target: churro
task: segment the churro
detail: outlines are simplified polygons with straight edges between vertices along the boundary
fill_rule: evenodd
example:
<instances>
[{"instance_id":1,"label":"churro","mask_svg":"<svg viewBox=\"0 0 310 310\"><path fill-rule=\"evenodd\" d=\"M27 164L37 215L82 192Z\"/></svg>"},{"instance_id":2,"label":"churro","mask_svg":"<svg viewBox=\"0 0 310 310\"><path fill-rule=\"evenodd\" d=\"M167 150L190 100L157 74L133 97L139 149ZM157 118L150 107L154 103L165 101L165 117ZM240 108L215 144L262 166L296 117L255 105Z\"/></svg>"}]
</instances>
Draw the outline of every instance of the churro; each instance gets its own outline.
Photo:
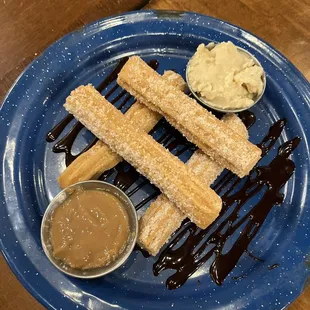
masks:
<instances>
[{"instance_id":1,"label":"churro","mask_svg":"<svg viewBox=\"0 0 310 310\"><path fill-rule=\"evenodd\" d=\"M59 187L64 188L78 182L93 179L97 179L101 174L117 165L122 159L119 155L114 152L103 142L99 140L95 145L72 162L61 174L58 178ZM141 129L146 132L149 132L157 123L162 117L160 114L151 110L144 105L136 101L124 115L130 119ZM167 82L169 84L183 91L185 90L186 85L182 77L178 74L172 71L166 71L163 75Z\"/></svg>"},{"instance_id":2,"label":"churro","mask_svg":"<svg viewBox=\"0 0 310 310\"><path fill-rule=\"evenodd\" d=\"M96 136L110 146L110 148L121 156L128 162L137 169L137 171L146 177L182 211L193 222L202 228L206 228L218 215L222 206L221 198L212 190L200 182L185 164L154 140L151 136L144 132L112 105L92 86L81 86L74 90L67 99L64 107L71 113Z\"/></svg>"},{"instance_id":3,"label":"churro","mask_svg":"<svg viewBox=\"0 0 310 310\"><path fill-rule=\"evenodd\" d=\"M140 246L154 256L156 255L162 247L169 239L173 232L179 228L186 215L170 201L165 195L161 194L149 207L139 221L139 232L137 241ZM212 184L219 174L223 171L223 167L199 150L197 150L192 156L187 163L187 165L194 173L201 182L208 186ZM248 133L246 128L240 119L234 114L227 114L222 119L230 128L243 137L248 139Z\"/></svg>"},{"instance_id":4,"label":"churro","mask_svg":"<svg viewBox=\"0 0 310 310\"><path fill-rule=\"evenodd\" d=\"M247 175L261 157L261 150L256 146L233 131L223 122L219 120L211 113L198 104L195 100L190 98L185 94L172 86L169 86L161 76L147 65L142 59L137 56L133 56L127 62L119 73L117 81L120 85L140 101L151 109L161 114L176 128L185 135L187 139L197 145L202 151L208 155L220 165L232 171L241 177Z\"/></svg>"}]
</instances>

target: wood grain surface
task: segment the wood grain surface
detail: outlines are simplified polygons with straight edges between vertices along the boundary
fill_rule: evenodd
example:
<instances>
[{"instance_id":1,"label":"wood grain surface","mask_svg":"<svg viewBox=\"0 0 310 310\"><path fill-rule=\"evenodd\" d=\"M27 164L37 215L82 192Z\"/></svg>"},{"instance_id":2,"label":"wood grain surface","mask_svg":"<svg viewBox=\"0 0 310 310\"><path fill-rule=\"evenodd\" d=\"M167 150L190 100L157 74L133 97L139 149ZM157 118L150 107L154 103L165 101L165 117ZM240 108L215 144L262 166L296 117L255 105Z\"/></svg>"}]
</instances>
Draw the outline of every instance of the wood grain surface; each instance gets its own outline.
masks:
<instances>
[{"instance_id":1,"label":"wood grain surface","mask_svg":"<svg viewBox=\"0 0 310 310\"><path fill-rule=\"evenodd\" d=\"M14 81L26 66L50 44L64 35L90 22L110 15L144 7L148 9L164 9L190 11L201 13L220 18L242 27L264 39L280 51L292 61L308 80L310 79L310 0L173 0L156 0L151 2L138 0L89 0L79 1L57 0L1 0L0 7L0 102ZM20 284L1 257L0 262L0 309L13 309L34 310L43 308ZM288 309L292 310L310 310L310 286L304 292Z\"/></svg>"}]
</instances>

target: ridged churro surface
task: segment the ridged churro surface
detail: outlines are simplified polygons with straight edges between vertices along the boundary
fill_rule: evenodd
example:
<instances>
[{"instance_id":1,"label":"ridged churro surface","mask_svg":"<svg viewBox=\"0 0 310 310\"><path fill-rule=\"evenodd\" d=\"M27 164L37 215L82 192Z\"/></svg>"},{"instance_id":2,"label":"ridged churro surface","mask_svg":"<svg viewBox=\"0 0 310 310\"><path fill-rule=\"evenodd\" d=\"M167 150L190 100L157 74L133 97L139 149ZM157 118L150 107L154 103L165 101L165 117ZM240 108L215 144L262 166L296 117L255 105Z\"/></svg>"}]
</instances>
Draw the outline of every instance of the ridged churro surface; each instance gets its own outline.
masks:
<instances>
[{"instance_id":1,"label":"ridged churro surface","mask_svg":"<svg viewBox=\"0 0 310 310\"><path fill-rule=\"evenodd\" d=\"M58 178L58 182L61 188L64 188L78 182L93 179L97 179L101 174L117 165L122 159L121 157L114 152L102 141L98 141L95 145L72 162L61 174ZM135 102L125 114L132 121L141 129L146 132L148 132L155 126L162 116L156 112L151 110L147 107L139 102ZM186 85L182 77L178 74L172 71L165 71L163 76L169 84L183 91L185 90Z\"/></svg>"},{"instance_id":2,"label":"ridged churro surface","mask_svg":"<svg viewBox=\"0 0 310 310\"><path fill-rule=\"evenodd\" d=\"M219 120L211 113L202 107L195 101L174 87L168 85L162 77L145 63L142 59L137 56L132 56L119 73L117 82L142 103L146 105L151 109L163 115L170 123L187 137L187 139L197 145L202 151L208 155L220 165L225 167L242 177L248 174L260 158L261 154L261 150L256 146L238 134L234 132L224 123Z\"/></svg>"},{"instance_id":3,"label":"ridged churro surface","mask_svg":"<svg viewBox=\"0 0 310 310\"><path fill-rule=\"evenodd\" d=\"M170 237L180 226L182 222L186 217L165 195L161 194L149 207L139 221L139 225L138 244L152 255L155 256ZM208 186L212 184L217 177L223 170L223 168L209 157L199 150L197 150L192 156L187 163L188 167L192 170L199 179ZM230 128L243 137L248 139L248 133L246 128L240 119L234 114L227 114L222 119Z\"/></svg>"},{"instance_id":4,"label":"ridged churro surface","mask_svg":"<svg viewBox=\"0 0 310 310\"><path fill-rule=\"evenodd\" d=\"M220 198L215 192L198 180L188 167L145 132L140 129L112 105L92 86L81 86L74 90L67 99L64 107L71 113L95 135L101 140L108 144L112 150L121 156L154 184L188 217L201 228L205 228L218 216L222 203Z\"/></svg>"}]
</instances>

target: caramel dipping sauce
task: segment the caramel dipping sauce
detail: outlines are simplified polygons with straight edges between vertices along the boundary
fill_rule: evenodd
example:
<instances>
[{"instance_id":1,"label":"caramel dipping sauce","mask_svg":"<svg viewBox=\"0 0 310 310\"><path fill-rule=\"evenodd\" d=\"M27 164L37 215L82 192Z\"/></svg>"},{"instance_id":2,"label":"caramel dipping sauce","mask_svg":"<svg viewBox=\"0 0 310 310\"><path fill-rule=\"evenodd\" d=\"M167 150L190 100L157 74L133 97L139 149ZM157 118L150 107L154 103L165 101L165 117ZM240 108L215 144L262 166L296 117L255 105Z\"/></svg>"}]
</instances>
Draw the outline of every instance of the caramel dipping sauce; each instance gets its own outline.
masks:
<instances>
[{"instance_id":1,"label":"caramel dipping sauce","mask_svg":"<svg viewBox=\"0 0 310 310\"><path fill-rule=\"evenodd\" d=\"M41 225L41 241L44 252L52 264L63 273L77 278L88 279L100 277L112 272L124 264L134 249L138 232L138 220L136 210L128 196L121 190L115 186L103 181L90 180L77 183L66 188L53 198L44 213Z\"/></svg>"},{"instance_id":2,"label":"caramel dipping sauce","mask_svg":"<svg viewBox=\"0 0 310 310\"><path fill-rule=\"evenodd\" d=\"M54 211L51 218L51 227L50 234L54 257L61 260L71 267L81 269L90 269L105 266L114 261L124 250L130 234L129 221L128 215L120 200L111 194L102 190L88 190L78 189L66 200L59 206Z\"/></svg>"}]
</instances>

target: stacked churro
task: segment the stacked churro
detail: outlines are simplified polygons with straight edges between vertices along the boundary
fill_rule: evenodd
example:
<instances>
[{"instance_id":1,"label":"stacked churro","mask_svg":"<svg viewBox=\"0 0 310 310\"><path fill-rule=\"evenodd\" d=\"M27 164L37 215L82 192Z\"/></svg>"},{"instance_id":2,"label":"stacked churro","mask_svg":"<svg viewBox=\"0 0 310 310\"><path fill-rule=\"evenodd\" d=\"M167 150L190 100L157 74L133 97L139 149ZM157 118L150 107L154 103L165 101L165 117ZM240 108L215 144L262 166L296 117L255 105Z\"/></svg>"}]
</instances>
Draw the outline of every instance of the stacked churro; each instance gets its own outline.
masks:
<instances>
[{"instance_id":1,"label":"stacked churro","mask_svg":"<svg viewBox=\"0 0 310 310\"><path fill-rule=\"evenodd\" d=\"M132 165L162 191L167 197L172 202L192 221L202 228L206 228L219 214L221 207L221 198L212 190L203 184L188 167L146 133L140 129L113 106L98 92L91 85L77 87L66 100L65 108L77 118L82 123L100 139L110 146L112 150L121 156Z\"/></svg>"},{"instance_id":2,"label":"stacked churro","mask_svg":"<svg viewBox=\"0 0 310 310\"><path fill-rule=\"evenodd\" d=\"M99 140L95 145L72 162L62 173L58 178L58 182L61 188L64 188L78 182L93 179L97 179L101 174L117 165L122 159L119 155L112 151L108 145ZM151 110L144 105L136 101L129 110L125 113L126 117L142 130L148 132L155 126L162 116L156 112ZM182 77L178 74L172 71L166 71L163 75L167 83L183 91L185 90L186 85Z\"/></svg>"},{"instance_id":3,"label":"stacked churro","mask_svg":"<svg viewBox=\"0 0 310 310\"><path fill-rule=\"evenodd\" d=\"M119 74L118 79L118 83L141 102L153 110L163 115L170 123L187 137L187 139L195 144L221 166L227 168L242 177L248 174L260 158L261 154L261 150L250 142L231 130L225 123L220 121L211 113L202 107L195 101L174 87L168 85L162 77L152 69L139 57L133 56L126 63Z\"/></svg>"},{"instance_id":4,"label":"stacked churro","mask_svg":"<svg viewBox=\"0 0 310 310\"><path fill-rule=\"evenodd\" d=\"M147 250L150 254L155 256L161 248L169 239L173 232L179 228L182 222L186 217L165 195L161 194L149 207L139 221L139 233L137 242L143 249ZM218 164L209 157L199 150L197 150L192 156L187 163L188 166L206 187L211 185L224 168ZM229 126L232 130L247 139L248 137L248 132L241 120L234 114L228 114L223 117L223 122Z\"/></svg>"}]
</instances>

